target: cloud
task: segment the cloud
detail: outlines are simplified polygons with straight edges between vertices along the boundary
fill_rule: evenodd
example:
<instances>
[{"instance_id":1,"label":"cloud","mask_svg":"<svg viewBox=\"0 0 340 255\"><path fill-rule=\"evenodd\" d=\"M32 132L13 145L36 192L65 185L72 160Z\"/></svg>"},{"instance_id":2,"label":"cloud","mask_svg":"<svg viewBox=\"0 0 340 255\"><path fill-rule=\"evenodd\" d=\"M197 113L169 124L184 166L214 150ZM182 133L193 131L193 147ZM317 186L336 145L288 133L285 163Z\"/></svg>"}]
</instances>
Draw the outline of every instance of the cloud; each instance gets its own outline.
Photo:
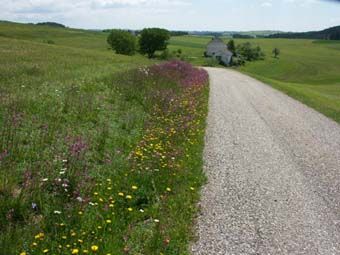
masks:
<instances>
[{"instance_id":1,"label":"cloud","mask_svg":"<svg viewBox=\"0 0 340 255\"><path fill-rule=\"evenodd\" d=\"M160 8L178 6L186 6L190 5L191 1L187 0L74 0L70 1L66 0L60 0L56 1L52 0L11 0L13 1L0 0L0 4L4 10L15 13L51 13L66 12L81 8L89 10L98 9L130 8L135 7L148 8L146 7Z\"/></svg>"},{"instance_id":2,"label":"cloud","mask_svg":"<svg viewBox=\"0 0 340 255\"><path fill-rule=\"evenodd\" d=\"M261 6L264 7L272 7L273 3L272 5L272 2L266 1L267 2L262 2Z\"/></svg>"}]
</instances>

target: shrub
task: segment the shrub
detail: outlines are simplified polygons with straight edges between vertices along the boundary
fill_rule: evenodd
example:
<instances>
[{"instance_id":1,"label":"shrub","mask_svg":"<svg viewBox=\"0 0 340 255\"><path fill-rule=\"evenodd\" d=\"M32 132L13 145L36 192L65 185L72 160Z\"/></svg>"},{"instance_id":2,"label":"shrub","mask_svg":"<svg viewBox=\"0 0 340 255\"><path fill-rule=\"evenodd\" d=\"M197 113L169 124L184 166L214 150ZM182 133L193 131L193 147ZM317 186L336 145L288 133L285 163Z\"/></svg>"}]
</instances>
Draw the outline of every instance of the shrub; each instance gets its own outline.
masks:
<instances>
[{"instance_id":1,"label":"shrub","mask_svg":"<svg viewBox=\"0 0 340 255\"><path fill-rule=\"evenodd\" d=\"M274 48L272 52L275 58L277 58L280 54L280 49L276 48Z\"/></svg>"},{"instance_id":2,"label":"shrub","mask_svg":"<svg viewBox=\"0 0 340 255\"><path fill-rule=\"evenodd\" d=\"M174 54L172 53L167 49L166 49L161 53L160 58L160 59L164 60L168 60L173 58Z\"/></svg>"},{"instance_id":3,"label":"shrub","mask_svg":"<svg viewBox=\"0 0 340 255\"><path fill-rule=\"evenodd\" d=\"M233 54L234 56L236 52L236 48L234 40L230 40L227 44L227 46L230 52L231 51Z\"/></svg>"},{"instance_id":4,"label":"shrub","mask_svg":"<svg viewBox=\"0 0 340 255\"><path fill-rule=\"evenodd\" d=\"M143 29L140 35L139 45L141 54L147 54L149 58L153 58L156 51L166 50L168 42L170 38L170 34L168 30L157 28L146 28L148 29Z\"/></svg>"},{"instance_id":5,"label":"shrub","mask_svg":"<svg viewBox=\"0 0 340 255\"><path fill-rule=\"evenodd\" d=\"M210 57L205 59L205 63L204 66L213 67L215 67L219 65L219 61L215 58L212 58Z\"/></svg>"},{"instance_id":6,"label":"shrub","mask_svg":"<svg viewBox=\"0 0 340 255\"><path fill-rule=\"evenodd\" d=\"M135 53L136 49L136 37L133 35L128 31L121 30L117 29L113 30L112 30L107 39L107 41L111 48L118 54L128 55L132 55Z\"/></svg>"},{"instance_id":7,"label":"shrub","mask_svg":"<svg viewBox=\"0 0 340 255\"><path fill-rule=\"evenodd\" d=\"M239 44L236 48L236 54L237 56L241 56L247 61L263 60L265 56L265 55L259 46L253 46L251 43L247 42L245 43Z\"/></svg>"}]
</instances>

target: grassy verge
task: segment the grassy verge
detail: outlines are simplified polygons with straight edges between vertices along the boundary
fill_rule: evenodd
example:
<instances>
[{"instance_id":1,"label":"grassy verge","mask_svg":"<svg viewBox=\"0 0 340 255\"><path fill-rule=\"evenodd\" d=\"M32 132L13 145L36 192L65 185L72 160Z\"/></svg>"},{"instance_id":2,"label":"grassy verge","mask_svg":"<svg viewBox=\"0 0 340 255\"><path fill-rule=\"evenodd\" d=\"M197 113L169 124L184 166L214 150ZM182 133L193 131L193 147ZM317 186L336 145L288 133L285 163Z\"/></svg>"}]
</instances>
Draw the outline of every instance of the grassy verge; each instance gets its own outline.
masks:
<instances>
[{"instance_id":1,"label":"grassy verge","mask_svg":"<svg viewBox=\"0 0 340 255\"><path fill-rule=\"evenodd\" d=\"M67 79L67 67L64 80L40 82L38 74L29 79L30 71L11 79L9 74L2 77L1 89L0 180L0 245L2 254L186 254L191 231L192 218L196 210L195 204L198 198L198 190L204 179L202 171L202 152L208 94L207 74L182 62L174 62L166 64L121 72L112 76L102 75L82 80ZM38 66L32 72L54 76L53 72ZM25 47L19 58L26 56ZM83 69L86 74L88 69Z\"/></svg>"},{"instance_id":2,"label":"grassy verge","mask_svg":"<svg viewBox=\"0 0 340 255\"><path fill-rule=\"evenodd\" d=\"M333 85L313 85L292 83L282 82L244 71L242 72L253 77L279 90L293 98L298 100L301 102L322 113L328 117L340 123L340 105L339 86L335 84Z\"/></svg>"}]
</instances>

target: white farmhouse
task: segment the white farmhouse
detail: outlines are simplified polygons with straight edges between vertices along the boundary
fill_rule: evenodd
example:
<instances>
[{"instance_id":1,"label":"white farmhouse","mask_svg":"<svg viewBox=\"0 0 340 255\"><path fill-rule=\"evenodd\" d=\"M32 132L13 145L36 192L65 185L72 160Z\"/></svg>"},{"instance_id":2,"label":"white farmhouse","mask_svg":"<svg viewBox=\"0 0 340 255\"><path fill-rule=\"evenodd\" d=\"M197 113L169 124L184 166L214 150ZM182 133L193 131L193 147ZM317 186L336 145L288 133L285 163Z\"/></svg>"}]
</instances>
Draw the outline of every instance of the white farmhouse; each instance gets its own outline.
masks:
<instances>
[{"instance_id":1,"label":"white farmhouse","mask_svg":"<svg viewBox=\"0 0 340 255\"><path fill-rule=\"evenodd\" d=\"M216 59L226 65L228 65L232 62L231 61L233 55L232 52L229 51L227 46L220 38L216 37L212 39L207 46L207 48L205 54L207 57L211 57Z\"/></svg>"}]
</instances>

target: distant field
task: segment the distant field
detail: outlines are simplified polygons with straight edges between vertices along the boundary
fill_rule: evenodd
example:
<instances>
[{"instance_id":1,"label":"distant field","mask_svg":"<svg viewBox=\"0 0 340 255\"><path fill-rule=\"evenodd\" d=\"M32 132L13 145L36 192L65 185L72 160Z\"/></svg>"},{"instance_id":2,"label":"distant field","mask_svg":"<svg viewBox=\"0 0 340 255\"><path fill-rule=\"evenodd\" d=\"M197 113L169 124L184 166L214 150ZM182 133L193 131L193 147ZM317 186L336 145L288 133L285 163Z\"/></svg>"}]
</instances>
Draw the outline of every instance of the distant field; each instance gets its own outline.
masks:
<instances>
[{"instance_id":1,"label":"distant field","mask_svg":"<svg viewBox=\"0 0 340 255\"><path fill-rule=\"evenodd\" d=\"M266 54L266 60L249 63L245 66L237 69L265 82L299 100L321 112L339 122L340 122L340 42L334 41L321 41L285 39L238 39L235 43L249 41L262 47ZM205 47L211 38L205 37L184 36L171 38L171 49L181 48L191 62L198 65L205 65L203 54ZM281 51L280 59L273 58L271 52L274 47L278 47Z\"/></svg>"}]
</instances>

